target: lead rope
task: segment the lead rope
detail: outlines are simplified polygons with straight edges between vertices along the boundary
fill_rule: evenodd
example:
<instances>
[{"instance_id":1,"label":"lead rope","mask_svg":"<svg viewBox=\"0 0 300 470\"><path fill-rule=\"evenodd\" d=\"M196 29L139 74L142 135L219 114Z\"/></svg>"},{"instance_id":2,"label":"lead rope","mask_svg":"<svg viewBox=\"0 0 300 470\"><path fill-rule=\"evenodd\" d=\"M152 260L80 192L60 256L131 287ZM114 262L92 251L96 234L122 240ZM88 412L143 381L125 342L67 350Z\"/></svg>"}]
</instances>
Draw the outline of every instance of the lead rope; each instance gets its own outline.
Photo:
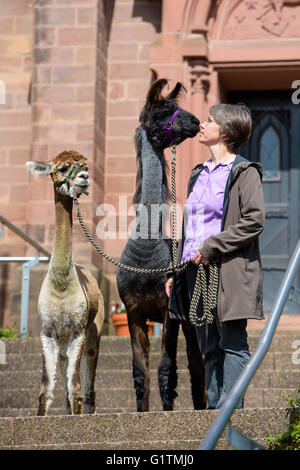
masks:
<instances>
[{"instance_id":1,"label":"lead rope","mask_svg":"<svg viewBox=\"0 0 300 470\"><path fill-rule=\"evenodd\" d=\"M218 275L218 268L215 262L209 264L209 283L207 284L205 269L201 262L198 266L196 279L189 311L189 318L191 323L196 326L201 326L205 322L212 323L214 318L213 311L216 307L217 303ZM127 265L107 255L99 246L91 235L82 218L79 208L79 203L77 198L73 198L77 211L77 217L82 228L87 237L98 252L106 259L113 264L122 269L137 273L150 274L160 274L170 272L170 267L164 268L145 269ZM190 260L180 264L176 264L177 260L176 214L176 182L175 178L176 170L176 146L170 146L173 154L172 163L172 202L173 206L172 221L172 272L183 273L191 262ZM202 292L203 314L200 319L197 315L197 307Z\"/></svg>"}]
</instances>

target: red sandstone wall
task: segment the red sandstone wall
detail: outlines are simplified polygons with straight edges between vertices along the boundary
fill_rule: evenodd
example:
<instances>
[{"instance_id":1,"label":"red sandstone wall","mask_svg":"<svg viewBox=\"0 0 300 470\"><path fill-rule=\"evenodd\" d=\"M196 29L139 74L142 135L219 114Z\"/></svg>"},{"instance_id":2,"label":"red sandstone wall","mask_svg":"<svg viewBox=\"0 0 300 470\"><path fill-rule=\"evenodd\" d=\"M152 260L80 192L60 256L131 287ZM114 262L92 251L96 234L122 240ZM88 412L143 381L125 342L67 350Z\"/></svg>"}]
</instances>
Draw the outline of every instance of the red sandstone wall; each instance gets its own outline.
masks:
<instances>
[{"instance_id":1,"label":"red sandstone wall","mask_svg":"<svg viewBox=\"0 0 300 470\"><path fill-rule=\"evenodd\" d=\"M127 206L132 205L132 199L135 189L136 167L136 157L133 138L138 122L138 117L146 96L152 77L152 73L149 67L150 44L156 40L161 30L161 1L131 0L116 0L112 16L112 23L109 37L108 56L107 122L106 136L105 185L105 203L114 205L118 216L119 212L119 196L127 197ZM126 242L125 239L110 240L106 239L104 246L106 251L115 256L119 256ZM114 266L106 264L104 269L110 272L115 270ZM128 223L133 219L128 218Z\"/></svg>"},{"instance_id":2,"label":"red sandstone wall","mask_svg":"<svg viewBox=\"0 0 300 470\"><path fill-rule=\"evenodd\" d=\"M102 0L41 0L34 2L27 0L0 0L0 77L7 85L7 104L0 106L0 158L2 183L0 190L0 213L26 232L51 252L54 238L54 219L53 186L50 178L42 177L36 179L27 174L24 164L29 159L43 161L52 160L61 150L76 149L88 158L92 184L89 197L81 197L81 209L90 231L94 231L96 206L103 201L104 173L106 90L106 28ZM4 280L1 284L0 325L10 323L8 313L14 314L19 307L20 277L20 266L0 265ZM100 267L101 261L95 258L94 248L88 243L74 216L74 260L90 264L94 262L95 266ZM1 239L0 255L31 255L36 251L5 230L5 238ZM36 303L41 273L32 283ZM43 266L34 269L42 270Z\"/></svg>"},{"instance_id":3,"label":"red sandstone wall","mask_svg":"<svg viewBox=\"0 0 300 470\"><path fill-rule=\"evenodd\" d=\"M157 38L161 28L161 1L133 0L100 1L91 0L39 0L30 4L30 0L0 0L0 72L8 83L7 105L0 107L0 149L1 175L4 182L0 189L0 212L39 242L48 250L52 250L54 234L54 219L53 188L50 179L42 177L35 179L26 172L23 164L30 159L44 161L52 159L61 151L67 149L76 149L88 157L92 183L89 198L81 197L81 210L90 230L94 232L100 217L95 215L97 207L104 202L113 204L118 209L119 196L127 196L128 206L132 203L136 170L133 136L138 122L138 116L152 78L149 62L150 45ZM1 325L5 310L6 324L11 323L7 312L18 316L20 288L20 266L12 268L12 277L7 266L2 268L6 281L1 283ZM74 259L80 262L91 263L97 268L101 268L102 259L87 242L74 216ZM32 255L34 250L6 231L5 239L1 239L0 254ZM103 242L106 252L119 257L126 239ZM33 279L35 309L38 285L43 276L43 272ZM115 268L110 264L104 266L104 271L114 272ZM7 291L11 291L9 303ZM11 277L15 281L9 286Z\"/></svg>"},{"instance_id":4,"label":"red sandstone wall","mask_svg":"<svg viewBox=\"0 0 300 470\"><path fill-rule=\"evenodd\" d=\"M33 20L34 14L29 0L0 0L0 78L6 85L6 104L0 104L0 175L1 179L0 192L0 214L7 218L23 230L26 230L26 217L28 188L26 172L24 166L25 161L30 158L31 132L31 110L30 99L32 68ZM0 325L8 325L8 298L7 293L10 289L11 279L10 273L14 271L14 266L0 263ZM26 247L24 242L6 228L4 232L5 237L0 239L0 256L24 256Z\"/></svg>"},{"instance_id":5,"label":"red sandstone wall","mask_svg":"<svg viewBox=\"0 0 300 470\"><path fill-rule=\"evenodd\" d=\"M89 198L81 197L82 212L90 225L93 217L94 209L93 200L101 185L101 179L97 178L96 167L94 159L95 149L94 137L95 101L97 67L98 0L86 0L82 3L78 0L47 0L35 5L35 32L34 55L35 72L33 77L32 98L32 117L33 123L32 160L52 160L60 151L74 149L88 157L92 183ZM41 177L37 180L29 176L29 190L27 219L36 228L41 225L45 228L43 244L50 250L52 249L54 230L53 186L51 180ZM91 248L86 243L79 230L78 224L74 223L74 260L91 262Z\"/></svg>"}]
</instances>

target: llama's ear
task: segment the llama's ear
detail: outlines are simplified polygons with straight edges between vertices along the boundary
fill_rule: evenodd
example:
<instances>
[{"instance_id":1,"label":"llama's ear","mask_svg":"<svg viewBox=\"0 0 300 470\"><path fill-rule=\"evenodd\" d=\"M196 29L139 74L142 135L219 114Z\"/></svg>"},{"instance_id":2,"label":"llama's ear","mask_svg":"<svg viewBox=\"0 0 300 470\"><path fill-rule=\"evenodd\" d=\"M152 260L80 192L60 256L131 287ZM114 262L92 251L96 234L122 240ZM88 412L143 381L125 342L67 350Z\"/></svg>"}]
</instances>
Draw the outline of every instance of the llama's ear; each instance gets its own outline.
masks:
<instances>
[{"instance_id":1,"label":"llama's ear","mask_svg":"<svg viewBox=\"0 0 300 470\"><path fill-rule=\"evenodd\" d=\"M51 163L47 162L41 162L27 161L25 165L27 167L28 171L30 171L32 175L36 176L39 175L48 175L51 173L52 169Z\"/></svg>"},{"instance_id":2,"label":"llama's ear","mask_svg":"<svg viewBox=\"0 0 300 470\"><path fill-rule=\"evenodd\" d=\"M183 84L179 82L178 81L174 88L166 98L167 100L171 100L176 102L183 94L187 93L187 91Z\"/></svg>"},{"instance_id":3,"label":"llama's ear","mask_svg":"<svg viewBox=\"0 0 300 470\"><path fill-rule=\"evenodd\" d=\"M146 108L149 109L159 100L162 91L164 87L168 84L168 80L164 78L161 79L157 80L151 85L151 86L148 92L146 100Z\"/></svg>"}]
</instances>

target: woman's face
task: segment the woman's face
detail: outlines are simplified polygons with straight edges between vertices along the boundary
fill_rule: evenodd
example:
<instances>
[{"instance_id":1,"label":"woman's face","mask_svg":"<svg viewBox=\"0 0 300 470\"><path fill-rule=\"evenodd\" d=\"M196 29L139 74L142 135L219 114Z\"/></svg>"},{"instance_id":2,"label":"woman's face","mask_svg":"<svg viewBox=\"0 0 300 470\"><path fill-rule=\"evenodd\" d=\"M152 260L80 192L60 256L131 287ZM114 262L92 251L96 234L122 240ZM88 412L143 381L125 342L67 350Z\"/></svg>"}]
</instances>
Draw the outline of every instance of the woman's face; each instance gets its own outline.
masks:
<instances>
[{"instance_id":1,"label":"woman's face","mask_svg":"<svg viewBox=\"0 0 300 470\"><path fill-rule=\"evenodd\" d=\"M212 146L220 142L220 137L221 139L219 125L214 121L213 117L209 114L208 117L207 121L206 121L201 124L200 125L199 142L208 146Z\"/></svg>"}]
</instances>

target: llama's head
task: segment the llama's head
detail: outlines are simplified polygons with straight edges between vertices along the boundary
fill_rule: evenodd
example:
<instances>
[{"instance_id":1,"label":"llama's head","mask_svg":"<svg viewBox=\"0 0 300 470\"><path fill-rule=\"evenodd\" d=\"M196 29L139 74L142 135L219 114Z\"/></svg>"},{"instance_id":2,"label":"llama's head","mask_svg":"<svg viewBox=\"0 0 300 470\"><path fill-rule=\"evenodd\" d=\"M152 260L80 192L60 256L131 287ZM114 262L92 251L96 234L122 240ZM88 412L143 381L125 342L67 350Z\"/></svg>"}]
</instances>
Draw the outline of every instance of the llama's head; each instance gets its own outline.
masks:
<instances>
[{"instance_id":1,"label":"llama's head","mask_svg":"<svg viewBox=\"0 0 300 470\"><path fill-rule=\"evenodd\" d=\"M54 183L55 190L60 193L71 198L78 197L83 193L86 193L87 189L90 185L87 161L85 157L76 151L70 150L72 151L64 151L58 155L50 162L41 162L27 161L26 166L33 175L50 175Z\"/></svg>"},{"instance_id":2,"label":"llama's head","mask_svg":"<svg viewBox=\"0 0 300 470\"><path fill-rule=\"evenodd\" d=\"M159 79L153 83L149 90L145 104L140 114L140 118L141 126L147 131L148 137L152 144L158 148L165 148L171 145L177 145L189 137L194 137L200 130L200 122L194 115L187 111L181 109L178 104L178 100L182 94L186 92L184 86L178 82L172 91L165 98L161 94L163 89L168 83L168 79Z\"/></svg>"}]
</instances>

